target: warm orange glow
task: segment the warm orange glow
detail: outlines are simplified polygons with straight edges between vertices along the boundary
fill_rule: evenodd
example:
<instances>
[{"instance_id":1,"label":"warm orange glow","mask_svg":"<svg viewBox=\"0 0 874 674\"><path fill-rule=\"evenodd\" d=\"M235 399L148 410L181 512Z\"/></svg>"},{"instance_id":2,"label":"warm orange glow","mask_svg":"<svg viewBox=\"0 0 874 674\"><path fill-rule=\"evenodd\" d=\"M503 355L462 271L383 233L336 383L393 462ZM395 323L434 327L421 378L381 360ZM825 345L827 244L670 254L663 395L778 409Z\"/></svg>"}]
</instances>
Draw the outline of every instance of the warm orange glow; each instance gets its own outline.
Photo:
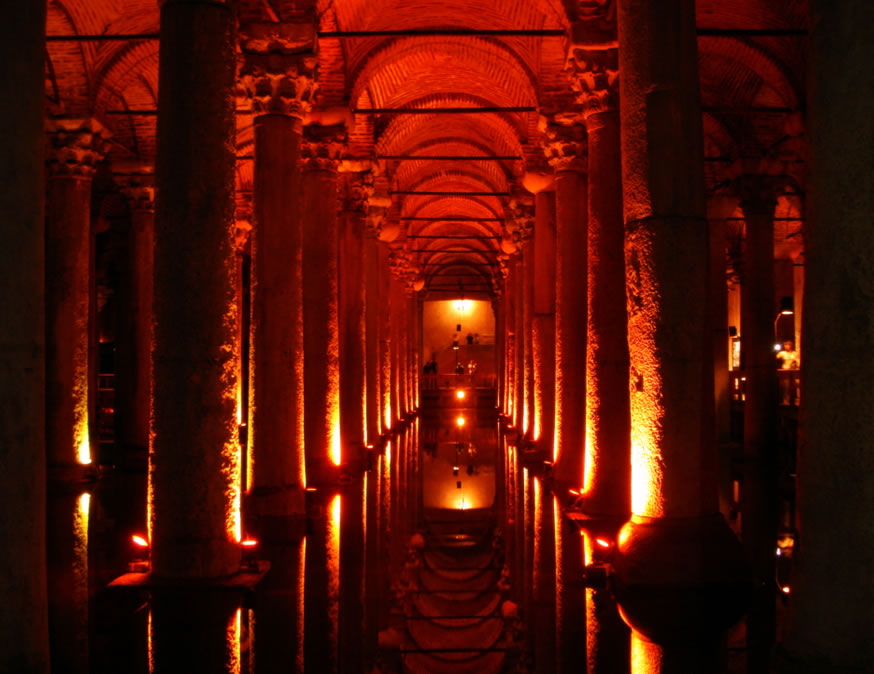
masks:
<instances>
[{"instance_id":1,"label":"warm orange glow","mask_svg":"<svg viewBox=\"0 0 874 674\"><path fill-rule=\"evenodd\" d=\"M600 547L605 548L605 549L610 547L610 543L606 540L602 538L598 538L597 537L596 542Z\"/></svg>"},{"instance_id":2,"label":"warm orange glow","mask_svg":"<svg viewBox=\"0 0 874 674\"><path fill-rule=\"evenodd\" d=\"M465 419L462 415L456 418L456 423L459 427L463 427L465 424Z\"/></svg>"},{"instance_id":3,"label":"warm orange glow","mask_svg":"<svg viewBox=\"0 0 874 674\"><path fill-rule=\"evenodd\" d=\"M617 540L619 547L624 547L631 535L631 528L627 525L623 526L618 535Z\"/></svg>"},{"instance_id":4,"label":"warm orange glow","mask_svg":"<svg viewBox=\"0 0 874 674\"><path fill-rule=\"evenodd\" d=\"M92 461L90 451L90 444L87 432L87 425L83 432L77 449L77 462L83 465L89 465Z\"/></svg>"},{"instance_id":5,"label":"warm orange glow","mask_svg":"<svg viewBox=\"0 0 874 674\"><path fill-rule=\"evenodd\" d=\"M392 452L391 447L391 441L386 443L385 453L386 471L390 470L391 462L391 456Z\"/></svg>"},{"instance_id":6,"label":"warm orange glow","mask_svg":"<svg viewBox=\"0 0 874 674\"><path fill-rule=\"evenodd\" d=\"M242 609L238 607L227 628L226 637L227 648L229 663L226 671L230 674L241 674L241 646L242 624Z\"/></svg>"},{"instance_id":7,"label":"warm orange glow","mask_svg":"<svg viewBox=\"0 0 874 674\"><path fill-rule=\"evenodd\" d=\"M781 589L783 593L788 594L789 594L791 590L789 586L783 586Z\"/></svg>"},{"instance_id":8,"label":"warm orange glow","mask_svg":"<svg viewBox=\"0 0 874 674\"><path fill-rule=\"evenodd\" d=\"M464 299L455 301L454 307L457 313L468 313L471 309L473 304L471 300L462 300Z\"/></svg>"},{"instance_id":9,"label":"warm orange glow","mask_svg":"<svg viewBox=\"0 0 874 674\"><path fill-rule=\"evenodd\" d=\"M339 403L334 411L334 418L332 426L331 449L331 461L335 466L339 466L342 460L340 427L339 412Z\"/></svg>"},{"instance_id":10,"label":"warm orange glow","mask_svg":"<svg viewBox=\"0 0 874 674\"><path fill-rule=\"evenodd\" d=\"M457 399L461 400L465 398L466 394L464 390L460 389L456 391L456 395Z\"/></svg>"},{"instance_id":11,"label":"warm orange glow","mask_svg":"<svg viewBox=\"0 0 874 674\"><path fill-rule=\"evenodd\" d=\"M640 413L642 405L638 405L632 402L632 440L631 444L632 480L632 510L633 514L651 517L659 517L664 515L664 506L662 494L663 474L663 465L660 452L661 432L660 425L654 421L648 421L641 423L636 415Z\"/></svg>"},{"instance_id":12,"label":"warm orange glow","mask_svg":"<svg viewBox=\"0 0 874 674\"><path fill-rule=\"evenodd\" d=\"M241 541L241 545L245 547L252 548L253 548L259 544L256 540L249 538L248 538Z\"/></svg>"},{"instance_id":13,"label":"warm orange glow","mask_svg":"<svg viewBox=\"0 0 874 674\"><path fill-rule=\"evenodd\" d=\"M341 550L340 543L341 533L340 529L341 503L341 496L338 494L333 497L330 507L331 515L327 539L328 594L327 598L328 612L331 628L330 643L336 654L339 641L339 603L340 581L340 562Z\"/></svg>"},{"instance_id":14,"label":"warm orange glow","mask_svg":"<svg viewBox=\"0 0 874 674\"><path fill-rule=\"evenodd\" d=\"M149 545L146 539L139 535L135 534L132 538L133 543L138 546L146 549Z\"/></svg>"},{"instance_id":15,"label":"warm orange glow","mask_svg":"<svg viewBox=\"0 0 874 674\"><path fill-rule=\"evenodd\" d=\"M568 489L569 493L573 495L578 496L580 495L580 491L578 490L572 489Z\"/></svg>"}]
</instances>

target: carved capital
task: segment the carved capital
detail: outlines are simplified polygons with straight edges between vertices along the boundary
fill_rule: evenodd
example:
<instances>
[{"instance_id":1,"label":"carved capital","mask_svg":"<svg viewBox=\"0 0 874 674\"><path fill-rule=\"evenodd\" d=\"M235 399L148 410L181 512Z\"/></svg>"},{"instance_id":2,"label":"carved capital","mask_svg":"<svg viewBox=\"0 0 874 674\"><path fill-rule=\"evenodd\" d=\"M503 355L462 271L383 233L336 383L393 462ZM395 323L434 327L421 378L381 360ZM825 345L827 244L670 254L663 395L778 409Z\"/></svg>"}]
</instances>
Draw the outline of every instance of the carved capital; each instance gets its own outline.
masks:
<instances>
[{"instance_id":1,"label":"carved capital","mask_svg":"<svg viewBox=\"0 0 874 674\"><path fill-rule=\"evenodd\" d=\"M773 215L777 204L777 197L785 189L787 181L787 173L782 161L767 158L743 159L734 162L727 171L742 208L745 214L752 214Z\"/></svg>"},{"instance_id":2,"label":"carved capital","mask_svg":"<svg viewBox=\"0 0 874 674\"><path fill-rule=\"evenodd\" d=\"M542 143L546 159L556 172L565 171L586 171L587 144L584 128L580 125L565 126L550 122L547 118L541 117L540 128L542 135Z\"/></svg>"},{"instance_id":3,"label":"carved capital","mask_svg":"<svg viewBox=\"0 0 874 674\"><path fill-rule=\"evenodd\" d=\"M358 213L366 217L369 206L369 200L374 192L374 177L371 171L347 174L346 180L347 188L344 203L344 210L348 212L353 212Z\"/></svg>"},{"instance_id":4,"label":"carved capital","mask_svg":"<svg viewBox=\"0 0 874 674\"><path fill-rule=\"evenodd\" d=\"M143 162L113 162L112 167L115 181L121 191L129 201L133 211L148 212L154 211L155 188L154 183L154 165Z\"/></svg>"},{"instance_id":5,"label":"carved capital","mask_svg":"<svg viewBox=\"0 0 874 674\"><path fill-rule=\"evenodd\" d=\"M241 27L241 53L238 60L237 106L261 113L288 114L302 119L310 110L317 87L317 42L314 24L308 23L252 23Z\"/></svg>"},{"instance_id":6,"label":"carved capital","mask_svg":"<svg viewBox=\"0 0 874 674\"><path fill-rule=\"evenodd\" d=\"M92 177L97 164L103 159L107 151L110 134L99 122L92 118L80 119L54 118L47 121L47 164L50 176Z\"/></svg>"},{"instance_id":7,"label":"carved capital","mask_svg":"<svg viewBox=\"0 0 874 674\"><path fill-rule=\"evenodd\" d=\"M305 127L303 142L301 148L301 162L304 170L320 170L337 171L343 151L345 150L346 134L344 125L330 126L312 126Z\"/></svg>"},{"instance_id":8,"label":"carved capital","mask_svg":"<svg viewBox=\"0 0 874 674\"><path fill-rule=\"evenodd\" d=\"M577 45L572 45L569 52L566 68L573 89L577 94L577 102L582 105L584 119L594 114L610 111L618 111L619 81L618 50L614 48L602 49L594 49Z\"/></svg>"},{"instance_id":9,"label":"carved capital","mask_svg":"<svg viewBox=\"0 0 874 674\"><path fill-rule=\"evenodd\" d=\"M521 247L533 235L535 223L535 207L533 198L528 192L522 189L513 189L509 201L509 212L510 216L505 222L506 230L512 241L517 247Z\"/></svg>"},{"instance_id":10,"label":"carved capital","mask_svg":"<svg viewBox=\"0 0 874 674\"><path fill-rule=\"evenodd\" d=\"M568 15L571 20L571 39L574 44L592 45L596 44L617 46L617 23L616 0L564 0Z\"/></svg>"}]
</instances>

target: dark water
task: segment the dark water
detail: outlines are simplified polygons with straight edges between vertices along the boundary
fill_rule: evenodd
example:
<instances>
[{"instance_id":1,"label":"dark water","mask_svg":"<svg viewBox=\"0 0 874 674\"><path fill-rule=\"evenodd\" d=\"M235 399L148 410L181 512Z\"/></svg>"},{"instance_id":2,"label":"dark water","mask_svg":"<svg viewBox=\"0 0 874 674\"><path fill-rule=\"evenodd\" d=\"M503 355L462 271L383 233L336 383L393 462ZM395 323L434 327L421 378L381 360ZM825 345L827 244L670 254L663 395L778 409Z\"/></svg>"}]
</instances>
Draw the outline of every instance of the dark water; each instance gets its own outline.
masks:
<instances>
[{"instance_id":1,"label":"dark water","mask_svg":"<svg viewBox=\"0 0 874 674\"><path fill-rule=\"evenodd\" d=\"M496 419L470 409L429 416L414 422L380 449L366 475L335 490L308 493L307 521L283 543L260 543L256 555L271 562L271 570L253 592L202 590L137 590L106 587L138 553L130 536L145 529L145 475L112 471L87 487L51 489L49 513L49 579L53 672L224 672L246 674L277 672L496 672L509 671L619 673L744 671L724 640L715 646L678 645L667 651L630 634L607 589L586 589L581 582L581 568L601 555L597 541L564 518L544 476L522 465L520 453L500 434Z\"/></svg>"}]
</instances>

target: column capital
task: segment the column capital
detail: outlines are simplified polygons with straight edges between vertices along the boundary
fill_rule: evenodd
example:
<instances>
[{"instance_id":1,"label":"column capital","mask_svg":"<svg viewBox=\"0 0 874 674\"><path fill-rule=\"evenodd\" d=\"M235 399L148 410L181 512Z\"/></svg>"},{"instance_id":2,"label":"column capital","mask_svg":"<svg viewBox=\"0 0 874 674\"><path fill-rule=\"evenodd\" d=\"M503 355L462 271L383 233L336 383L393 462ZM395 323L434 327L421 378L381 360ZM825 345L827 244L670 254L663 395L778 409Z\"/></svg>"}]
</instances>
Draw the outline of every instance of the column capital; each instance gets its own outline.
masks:
<instances>
[{"instance_id":1,"label":"column capital","mask_svg":"<svg viewBox=\"0 0 874 674\"><path fill-rule=\"evenodd\" d=\"M523 246L533 235L535 223L535 213L534 200L531 194L522 189L512 189L509 201L509 210L510 216L505 222L505 227L513 243L518 247Z\"/></svg>"},{"instance_id":2,"label":"column capital","mask_svg":"<svg viewBox=\"0 0 874 674\"><path fill-rule=\"evenodd\" d=\"M567 171L575 171L584 172L586 167L587 147L587 141L584 127L579 124L564 125L558 123L552 119L541 116L539 126L542 136L541 142L547 160L556 172Z\"/></svg>"},{"instance_id":3,"label":"column capital","mask_svg":"<svg viewBox=\"0 0 874 674\"><path fill-rule=\"evenodd\" d=\"M346 147L346 127L342 124L329 126L312 125L305 127L303 141L301 148L301 160L303 169L309 171L320 170L336 172L339 168L340 158Z\"/></svg>"},{"instance_id":4,"label":"column capital","mask_svg":"<svg viewBox=\"0 0 874 674\"><path fill-rule=\"evenodd\" d=\"M93 118L52 118L47 121L46 129L47 135L47 164L50 177L61 176L91 178L97 165L104 157L108 148L109 131Z\"/></svg>"},{"instance_id":5,"label":"column capital","mask_svg":"<svg viewBox=\"0 0 874 674\"><path fill-rule=\"evenodd\" d=\"M617 29L617 13L616 0L564 0L571 21L570 38L573 44L618 46Z\"/></svg>"},{"instance_id":6,"label":"column capital","mask_svg":"<svg viewBox=\"0 0 874 674\"><path fill-rule=\"evenodd\" d=\"M132 211L143 212L154 212L155 187L154 182L154 166L151 162L133 161L113 162L112 170L115 181L123 195L128 199Z\"/></svg>"},{"instance_id":7,"label":"column capital","mask_svg":"<svg viewBox=\"0 0 874 674\"><path fill-rule=\"evenodd\" d=\"M743 159L735 161L729 168L727 172L732 182L732 186L739 199L740 205L745 214L773 215L777 202L777 198L786 185L786 176L781 162L765 159Z\"/></svg>"},{"instance_id":8,"label":"column capital","mask_svg":"<svg viewBox=\"0 0 874 674\"><path fill-rule=\"evenodd\" d=\"M315 27L311 22L301 23L256 23L244 24L240 29L241 52L238 57L237 100L238 107L250 109L257 113L290 115L301 119L310 111L317 86L317 43Z\"/></svg>"},{"instance_id":9,"label":"column capital","mask_svg":"<svg viewBox=\"0 0 874 674\"><path fill-rule=\"evenodd\" d=\"M374 175L372 171L361 171L363 172L347 173L346 178L347 187L343 205L343 209L347 212L358 213L365 217L367 216L369 207L369 201L375 190L374 183ZM342 171L342 161L340 169Z\"/></svg>"},{"instance_id":10,"label":"column capital","mask_svg":"<svg viewBox=\"0 0 874 674\"><path fill-rule=\"evenodd\" d=\"M584 120L595 114L611 111L618 111L619 100L619 80L618 49L614 47L607 47L573 44L569 50L565 70L577 95L576 100L582 107L582 115Z\"/></svg>"}]
</instances>

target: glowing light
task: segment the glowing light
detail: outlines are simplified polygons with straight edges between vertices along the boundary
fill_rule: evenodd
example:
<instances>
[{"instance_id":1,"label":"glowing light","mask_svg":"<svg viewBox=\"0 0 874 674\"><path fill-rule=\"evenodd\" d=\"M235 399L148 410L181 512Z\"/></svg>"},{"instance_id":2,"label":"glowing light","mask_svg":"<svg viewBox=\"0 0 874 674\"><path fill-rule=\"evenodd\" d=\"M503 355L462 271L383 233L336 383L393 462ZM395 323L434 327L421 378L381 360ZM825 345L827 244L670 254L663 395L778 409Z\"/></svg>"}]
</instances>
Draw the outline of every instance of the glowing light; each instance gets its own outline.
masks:
<instances>
[{"instance_id":1,"label":"glowing light","mask_svg":"<svg viewBox=\"0 0 874 674\"><path fill-rule=\"evenodd\" d=\"M339 466L342 460L341 451L340 420L339 422L339 408L338 406L332 428L332 433L330 457L331 461L335 466Z\"/></svg>"},{"instance_id":2,"label":"glowing light","mask_svg":"<svg viewBox=\"0 0 874 674\"><path fill-rule=\"evenodd\" d=\"M84 430L77 449L77 462L83 465L88 465L92 463L92 460L90 452L90 445L87 430Z\"/></svg>"},{"instance_id":3,"label":"glowing light","mask_svg":"<svg viewBox=\"0 0 874 674\"><path fill-rule=\"evenodd\" d=\"M132 537L133 543L139 547L146 548L150 545L149 544L146 539L139 535L135 534Z\"/></svg>"},{"instance_id":4,"label":"glowing light","mask_svg":"<svg viewBox=\"0 0 874 674\"><path fill-rule=\"evenodd\" d=\"M466 510L467 506L464 497L462 497L457 501L456 508L462 510Z\"/></svg>"},{"instance_id":5,"label":"glowing light","mask_svg":"<svg viewBox=\"0 0 874 674\"><path fill-rule=\"evenodd\" d=\"M456 395L457 399L461 400L465 398L466 394L464 390L460 389L456 391Z\"/></svg>"},{"instance_id":6,"label":"glowing light","mask_svg":"<svg viewBox=\"0 0 874 674\"><path fill-rule=\"evenodd\" d=\"M242 538L242 526L241 503L241 497L239 483L237 482L233 491L233 504L232 508L233 520L233 536L235 541L239 543Z\"/></svg>"},{"instance_id":7,"label":"glowing light","mask_svg":"<svg viewBox=\"0 0 874 674\"><path fill-rule=\"evenodd\" d=\"M258 541L250 538L248 538L241 541L241 546L252 548L258 545Z\"/></svg>"},{"instance_id":8,"label":"glowing light","mask_svg":"<svg viewBox=\"0 0 874 674\"><path fill-rule=\"evenodd\" d=\"M782 549L778 547L776 550L776 556L782 556Z\"/></svg>"},{"instance_id":9,"label":"glowing light","mask_svg":"<svg viewBox=\"0 0 874 674\"><path fill-rule=\"evenodd\" d=\"M791 590L789 586L783 586L781 589L781 591L785 594L789 594Z\"/></svg>"},{"instance_id":10,"label":"glowing light","mask_svg":"<svg viewBox=\"0 0 874 674\"><path fill-rule=\"evenodd\" d=\"M602 538L596 538L596 542L600 547L605 548L605 549L610 547L610 543L606 540Z\"/></svg>"},{"instance_id":11,"label":"glowing light","mask_svg":"<svg viewBox=\"0 0 874 674\"><path fill-rule=\"evenodd\" d=\"M578 496L580 495L580 491L579 491L575 489L568 489L569 493L573 495Z\"/></svg>"},{"instance_id":12,"label":"glowing light","mask_svg":"<svg viewBox=\"0 0 874 674\"><path fill-rule=\"evenodd\" d=\"M774 348L773 346L775 352L779 352L781 349L782 348L780 344L774 344Z\"/></svg>"},{"instance_id":13,"label":"glowing light","mask_svg":"<svg viewBox=\"0 0 874 674\"><path fill-rule=\"evenodd\" d=\"M463 416L459 416L456 420L456 424L460 427L463 427L465 424L465 419Z\"/></svg>"},{"instance_id":14,"label":"glowing light","mask_svg":"<svg viewBox=\"0 0 874 674\"><path fill-rule=\"evenodd\" d=\"M472 306L472 300L457 300L454 305L456 312L461 313L465 313L469 312Z\"/></svg>"},{"instance_id":15,"label":"glowing light","mask_svg":"<svg viewBox=\"0 0 874 674\"><path fill-rule=\"evenodd\" d=\"M317 488L315 487L310 486L305 488L305 491L309 492L313 492L317 491Z\"/></svg>"}]
</instances>

